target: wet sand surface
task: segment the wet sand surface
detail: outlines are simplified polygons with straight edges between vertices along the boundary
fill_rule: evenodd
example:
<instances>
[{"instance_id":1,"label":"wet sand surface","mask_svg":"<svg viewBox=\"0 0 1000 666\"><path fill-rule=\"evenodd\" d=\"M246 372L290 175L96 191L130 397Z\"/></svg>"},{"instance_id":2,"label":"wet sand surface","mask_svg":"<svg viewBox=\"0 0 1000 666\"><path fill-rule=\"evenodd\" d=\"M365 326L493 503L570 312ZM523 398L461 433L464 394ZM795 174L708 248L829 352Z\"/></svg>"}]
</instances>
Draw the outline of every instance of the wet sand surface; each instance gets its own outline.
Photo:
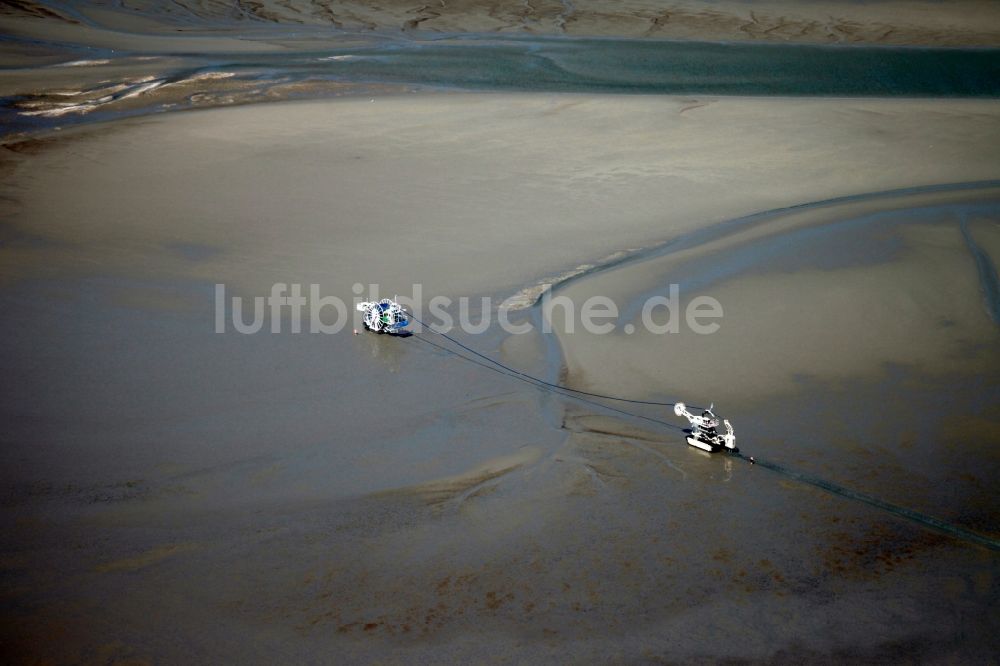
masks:
<instances>
[{"instance_id":1,"label":"wet sand surface","mask_svg":"<svg viewBox=\"0 0 1000 666\"><path fill-rule=\"evenodd\" d=\"M0 661L7 663L992 663L1000 650L998 559L1000 451L1000 106L1000 5L992 2L658 2L326 1L63 3L22 1L0 6L0 573ZM654 402L712 403L735 424L743 456L709 455L689 447L670 407L573 398L516 378L418 325L409 338L351 334L359 315L324 309L323 322L345 324L337 334L294 333L288 309L250 336L235 331L231 298L242 298L243 322L277 282L345 300L396 295L413 300L420 319L437 322L428 299L470 297L472 323L490 317L483 333L452 332L459 343L547 381ZM717 299L724 311L717 333L648 333L641 324L646 299L667 295L678 284L681 309L699 294ZM579 307L595 294L613 299L619 310L612 333L541 333L543 293ZM536 329L510 336L496 323L502 299L511 318Z\"/></svg>"},{"instance_id":2,"label":"wet sand surface","mask_svg":"<svg viewBox=\"0 0 1000 666\"><path fill-rule=\"evenodd\" d=\"M997 553L732 458L700 454L675 430L545 393L430 346L431 336L323 335L265 334L214 333L216 282L238 297L267 295L273 282L313 283L350 302L354 282L409 296L414 281L430 296L537 296L538 284L577 271L554 295L615 297L628 324L637 302L671 282L718 298L727 312L716 335L504 335L497 326L459 339L483 353L575 386L651 399L713 400L736 425L744 450L997 539L998 505L994 495L1000 437L996 310L998 109L992 101L625 98L590 95L402 95L387 98L275 104L127 120L5 146L1 333L4 643L15 661L294 662L362 661L891 662L902 660L988 662L997 651ZM665 407L634 412L677 422ZM513 315L538 323L537 306Z\"/></svg>"}]
</instances>

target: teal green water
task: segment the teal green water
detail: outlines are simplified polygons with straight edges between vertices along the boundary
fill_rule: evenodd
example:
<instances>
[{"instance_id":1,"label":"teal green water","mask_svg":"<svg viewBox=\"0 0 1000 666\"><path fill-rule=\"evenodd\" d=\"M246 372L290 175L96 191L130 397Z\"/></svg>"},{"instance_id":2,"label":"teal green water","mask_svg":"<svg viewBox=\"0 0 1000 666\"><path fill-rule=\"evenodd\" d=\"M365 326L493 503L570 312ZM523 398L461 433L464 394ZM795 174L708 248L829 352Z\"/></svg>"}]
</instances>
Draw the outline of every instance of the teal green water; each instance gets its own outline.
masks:
<instances>
[{"instance_id":1,"label":"teal green water","mask_svg":"<svg viewBox=\"0 0 1000 666\"><path fill-rule=\"evenodd\" d=\"M741 44L594 39L464 37L430 41L388 40L368 46L321 51L241 54L153 53L87 50L81 57L111 60L104 70L114 75L115 64L128 65L132 79L101 81L105 88L86 91L100 102L79 113L39 114L35 105L45 94L45 68L39 70L39 89L0 98L0 134L37 131L55 127L196 106L193 97L167 99L135 89L153 79L154 84L183 84L207 73L226 73L226 85L244 84L239 102L280 99L288 95L275 89L286 83L305 83L295 96L319 97L330 93L330 84L359 86L388 84L427 89L494 91L775 96L1000 97L1000 49L943 49L837 46ZM197 78L198 93L212 93L212 83ZM122 97L130 97L127 105L115 104ZM54 104L65 103L66 97L56 97ZM149 74L140 81L135 74Z\"/></svg>"},{"instance_id":2,"label":"teal green water","mask_svg":"<svg viewBox=\"0 0 1000 666\"><path fill-rule=\"evenodd\" d=\"M507 90L642 93L691 93L731 95L996 96L1000 93L1000 49L948 49L742 44L621 40L508 39L501 42L466 40L459 42L406 43L330 54L348 57L336 60L318 60L324 56L315 54L311 63L294 56L286 67L294 72L304 68L314 75L341 76L351 80L410 83Z\"/></svg>"}]
</instances>

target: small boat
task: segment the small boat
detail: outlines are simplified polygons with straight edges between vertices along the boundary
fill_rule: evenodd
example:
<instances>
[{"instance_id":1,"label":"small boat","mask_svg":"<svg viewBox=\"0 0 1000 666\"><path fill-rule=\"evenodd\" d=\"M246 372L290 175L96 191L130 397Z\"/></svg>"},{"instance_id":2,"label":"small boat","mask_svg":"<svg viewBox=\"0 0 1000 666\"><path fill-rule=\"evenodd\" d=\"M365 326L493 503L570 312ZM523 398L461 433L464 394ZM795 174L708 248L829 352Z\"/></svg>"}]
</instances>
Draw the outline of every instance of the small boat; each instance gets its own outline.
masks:
<instances>
[{"instance_id":1,"label":"small boat","mask_svg":"<svg viewBox=\"0 0 1000 666\"><path fill-rule=\"evenodd\" d=\"M402 306L394 300L388 299L383 299L375 302L362 302L357 304L357 310L364 313L363 320L365 329L380 333L398 334L410 323Z\"/></svg>"},{"instance_id":2,"label":"small boat","mask_svg":"<svg viewBox=\"0 0 1000 666\"><path fill-rule=\"evenodd\" d=\"M707 452L716 452L724 449L734 453L739 451L735 444L735 433L728 419L722 420L726 432L721 434L718 431L720 420L713 412L714 405L703 411L700 416L691 413L683 402L679 402L674 407L675 415L687 417L692 427L684 431L688 434L686 440L689 445Z\"/></svg>"}]
</instances>

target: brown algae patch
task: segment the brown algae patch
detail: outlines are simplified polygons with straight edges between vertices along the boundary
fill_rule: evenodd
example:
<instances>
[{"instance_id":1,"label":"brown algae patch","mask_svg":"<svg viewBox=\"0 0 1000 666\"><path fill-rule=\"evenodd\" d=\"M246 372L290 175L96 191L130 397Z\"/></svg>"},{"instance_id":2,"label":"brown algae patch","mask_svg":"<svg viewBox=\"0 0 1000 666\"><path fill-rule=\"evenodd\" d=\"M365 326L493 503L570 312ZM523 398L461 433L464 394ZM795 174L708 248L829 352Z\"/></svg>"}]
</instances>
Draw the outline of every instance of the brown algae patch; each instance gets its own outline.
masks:
<instances>
[{"instance_id":1,"label":"brown algae patch","mask_svg":"<svg viewBox=\"0 0 1000 666\"><path fill-rule=\"evenodd\" d=\"M534 446L525 446L513 454L496 458L460 474L444 477L408 487L381 492L376 495L385 497L400 496L409 496L417 498L428 506L440 508L453 501L462 502L469 498L486 494L490 483L518 469L532 464L538 461L542 454L542 450Z\"/></svg>"},{"instance_id":2,"label":"brown algae patch","mask_svg":"<svg viewBox=\"0 0 1000 666\"><path fill-rule=\"evenodd\" d=\"M135 556L111 561L97 566L94 570L98 573L129 572L137 571L179 554L197 549L199 545L195 543L180 543L176 544L167 544L153 548Z\"/></svg>"}]
</instances>

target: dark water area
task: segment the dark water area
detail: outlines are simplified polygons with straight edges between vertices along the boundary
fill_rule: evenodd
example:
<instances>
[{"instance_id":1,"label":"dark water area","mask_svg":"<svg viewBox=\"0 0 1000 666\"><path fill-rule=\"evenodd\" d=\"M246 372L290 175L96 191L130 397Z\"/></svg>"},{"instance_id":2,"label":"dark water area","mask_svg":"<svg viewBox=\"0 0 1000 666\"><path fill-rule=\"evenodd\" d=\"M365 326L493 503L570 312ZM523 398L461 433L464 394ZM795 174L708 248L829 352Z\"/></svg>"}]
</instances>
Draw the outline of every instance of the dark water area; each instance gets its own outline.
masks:
<instances>
[{"instance_id":1,"label":"dark water area","mask_svg":"<svg viewBox=\"0 0 1000 666\"><path fill-rule=\"evenodd\" d=\"M640 41L632 40L540 40L536 38L498 42L407 43L289 59L282 69L317 76L342 76L352 80L424 84L500 90L672 94L852 96L995 96L1000 94L1000 49L938 49ZM232 67L246 66L234 61Z\"/></svg>"},{"instance_id":2,"label":"dark water area","mask_svg":"<svg viewBox=\"0 0 1000 666\"><path fill-rule=\"evenodd\" d=\"M962 49L714 43L596 39L464 37L422 41L397 40L333 50L219 54L193 53L86 52L95 64L75 63L71 73L62 65L39 67L30 80L30 89L0 97L0 127L2 134L31 133L69 125L185 108L354 94L378 94L386 85L394 92L418 89L475 91L762 96L944 97L1000 97L1000 49ZM6 71L23 76L25 69Z\"/></svg>"}]
</instances>

